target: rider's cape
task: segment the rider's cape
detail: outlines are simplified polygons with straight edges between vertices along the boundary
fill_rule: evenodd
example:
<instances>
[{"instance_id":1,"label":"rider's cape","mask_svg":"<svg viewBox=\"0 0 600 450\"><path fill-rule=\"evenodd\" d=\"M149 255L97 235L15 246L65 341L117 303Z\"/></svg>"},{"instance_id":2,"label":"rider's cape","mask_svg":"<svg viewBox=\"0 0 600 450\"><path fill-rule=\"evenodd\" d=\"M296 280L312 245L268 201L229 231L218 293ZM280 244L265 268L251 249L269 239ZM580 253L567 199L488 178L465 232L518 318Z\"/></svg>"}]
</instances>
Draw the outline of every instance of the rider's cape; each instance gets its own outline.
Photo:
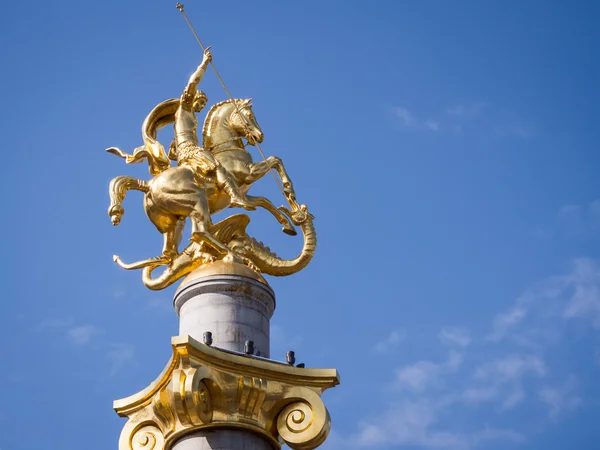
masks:
<instances>
[{"instance_id":1,"label":"rider's cape","mask_svg":"<svg viewBox=\"0 0 600 450\"><path fill-rule=\"evenodd\" d=\"M171 167L170 159L176 160L176 155L171 147L168 156L163 146L156 138L159 129L174 122L174 116L179 106L180 102L180 98L173 98L164 101L155 106L145 119L142 126L142 136L144 141L144 145L139 147L134 150L133 154L128 154L116 147L110 147L107 151L125 159L127 164L136 164L148 161L150 173L154 176Z\"/></svg>"}]
</instances>

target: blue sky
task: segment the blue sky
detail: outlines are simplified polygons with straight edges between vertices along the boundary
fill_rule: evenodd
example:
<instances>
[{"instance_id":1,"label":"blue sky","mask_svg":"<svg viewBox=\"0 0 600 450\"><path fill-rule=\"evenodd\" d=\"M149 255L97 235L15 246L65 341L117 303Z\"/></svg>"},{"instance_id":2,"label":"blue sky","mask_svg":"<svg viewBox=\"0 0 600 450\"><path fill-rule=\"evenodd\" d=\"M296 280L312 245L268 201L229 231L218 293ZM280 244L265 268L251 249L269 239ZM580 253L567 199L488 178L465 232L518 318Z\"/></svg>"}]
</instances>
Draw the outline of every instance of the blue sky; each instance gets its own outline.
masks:
<instances>
[{"instance_id":1,"label":"blue sky","mask_svg":"<svg viewBox=\"0 0 600 450\"><path fill-rule=\"evenodd\" d=\"M596 2L355 1L251 2L234 0L185 5L202 39L213 48L214 61L235 97L254 97L254 110L265 134L264 152L281 157L294 181L298 197L316 217L319 245L314 262L297 276L269 280L277 293L278 307L272 322L272 357L282 359L289 348L309 367L337 367L343 384L324 395L334 422L327 449L594 449L600 439L596 420L600 411L600 201L598 108L600 69L598 55L600 8ZM177 334L177 318L170 305L174 289L153 293L142 286L139 273L121 271L111 260L113 252L130 261L159 254L162 238L144 216L140 195L129 194L122 225L113 228L107 215L109 179L118 175L149 176L144 166L128 166L103 150L111 145L130 150L140 145L140 124L154 104L178 94L202 55L172 2L111 1L98 2L8 2L0 18L3 101L0 117L7 166L1 181L3 194L3 298L0 317L0 450L28 450L42 448L97 450L116 447L123 421L112 410L112 401L139 391L157 376L170 355L170 336ZM251 233L285 256L294 256L301 240L283 235L272 218L259 211L252 214ZM212 104L226 98L213 73L202 82ZM267 176L252 192L283 202L274 181Z\"/></svg>"}]
</instances>

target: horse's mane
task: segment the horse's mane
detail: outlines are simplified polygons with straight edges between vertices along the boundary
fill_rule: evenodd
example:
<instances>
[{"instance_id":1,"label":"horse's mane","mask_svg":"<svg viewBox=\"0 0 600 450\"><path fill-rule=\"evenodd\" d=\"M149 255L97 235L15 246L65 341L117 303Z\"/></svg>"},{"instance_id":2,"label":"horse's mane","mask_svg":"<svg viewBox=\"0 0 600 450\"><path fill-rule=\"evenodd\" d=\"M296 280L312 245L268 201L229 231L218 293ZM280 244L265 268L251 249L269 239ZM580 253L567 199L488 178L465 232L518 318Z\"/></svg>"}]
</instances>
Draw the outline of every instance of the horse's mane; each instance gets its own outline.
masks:
<instances>
[{"instance_id":1,"label":"horse's mane","mask_svg":"<svg viewBox=\"0 0 600 450\"><path fill-rule=\"evenodd\" d=\"M203 144L212 123L214 117L217 112L220 108L222 106L226 104L232 104L232 99L228 99L217 103L212 106L208 112L204 122L203 128L202 130ZM238 105L246 100L240 99L233 99L237 105Z\"/></svg>"}]
</instances>

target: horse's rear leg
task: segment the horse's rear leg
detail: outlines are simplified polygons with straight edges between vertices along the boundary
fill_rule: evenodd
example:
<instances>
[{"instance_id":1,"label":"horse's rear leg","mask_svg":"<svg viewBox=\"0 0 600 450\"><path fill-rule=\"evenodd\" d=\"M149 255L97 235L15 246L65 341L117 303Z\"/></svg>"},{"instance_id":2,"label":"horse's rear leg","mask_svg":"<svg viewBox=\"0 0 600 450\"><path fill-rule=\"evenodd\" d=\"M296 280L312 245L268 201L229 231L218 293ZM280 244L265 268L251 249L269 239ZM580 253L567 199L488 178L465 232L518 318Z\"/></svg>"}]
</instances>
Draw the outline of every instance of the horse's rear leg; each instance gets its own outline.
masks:
<instances>
[{"instance_id":1,"label":"horse's rear leg","mask_svg":"<svg viewBox=\"0 0 600 450\"><path fill-rule=\"evenodd\" d=\"M175 226L163 233L164 239L163 254L166 258L171 259L175 257L178 253L178 248L181 241L185 225L185 220L177 220Z\"/></svg>"}]
</instances>

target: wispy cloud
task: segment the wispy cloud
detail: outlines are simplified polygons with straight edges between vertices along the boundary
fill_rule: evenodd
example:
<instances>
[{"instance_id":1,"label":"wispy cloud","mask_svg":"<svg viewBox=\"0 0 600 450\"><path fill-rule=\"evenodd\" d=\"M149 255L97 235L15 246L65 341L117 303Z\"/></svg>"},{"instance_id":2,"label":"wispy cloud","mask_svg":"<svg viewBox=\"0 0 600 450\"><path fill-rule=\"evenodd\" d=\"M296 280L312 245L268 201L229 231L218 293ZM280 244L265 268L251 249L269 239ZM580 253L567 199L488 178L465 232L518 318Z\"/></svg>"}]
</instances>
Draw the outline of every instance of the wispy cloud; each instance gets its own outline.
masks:
<instances>
[{"instance_id":1,"label":"wispy cloud","mask_svg":"<svg viewBox=\"0 0 600 450\"><path fill-rule=\"evenodd\" d=\"M534 230L533 235L539 239L545 240L551 237L584 237L587 235L595 235L600 229L600 199L596 199L587 204L581 204L571 203L560 206L556 212L556 216L549 225Z\"/></svg>"},{"instance_id":2,"label":"wispy cloud","mask_svg":"<svg viewBox=\"0 0 600 450\"><path fill-rule=\"evenodd\" d=\"M487 105L485 102L468 102L470 103L459 104L449 108L447 108L446 113L448 115L457 118L462 118L469 119L477 117L481 115Z\"/></svg>"},{"instance_id":3,"label":"wispy cloud","mask_svg":"<svg viewBox=\"0 0 600 450\"><path fill-rule=\"evenodd\" d=\"M541 378L546 376L547 370L545 363L539 356L511 355L483 363L476 369L472 381L462 394L462 400L470 404L476 404L494 401L498 406L498 411L506 411L514 408L522 402L526 396L524 388L524 378L528 377Z\"/></svg>"},{"instance_id":4,"label":"wispy cloud","mask_svg":"<svg viewBox=\"0 0 600 450\"><path fill-rule=\"evenodd\" d=\"M84 325L72 327L67 330L67 335L70 341L75 344L82 346L88 344L91 340L94 335L101 334L102 330L97 327L93 325Z\"/></svg>"},{"instance_id":5,"label":"wispy cloud","mask_svg":"<svg viewBox=\"0 0 600 450\"><path fill-rule=\"evenodd\" d=\"M539 391L540 400L548 406L548 413L551 418L555 419L560 415L566 412L570 412L578 408L581 404L581 398L576 395L577 381L575 376L571 375L562 386L545 387Z\"/></svg>"},{"instance_id":6,"label":"wispy cloud","mask_svg":"<svg viewBox=\"0 0 600 450\"><path fill-rule=\"evenodd\" d=\"M494 318L493 329L492 333L488 337L489 340L498 341L504 337L509 329L523 320L527 314L527 310L520 306L514 306L507 311L499 314Z\"/></svg>"},{"instance_id":7,"label":"wispy cloud","mask_svg":"<svg viewBox=\"0 0 600 450\"><path fill-rule=\"evenodd\" d=\"M421 120L417 119L413 113L409 109L400 106L392 107L392 113L399 121L403 126L410 129L421 130L436 132L440 130L440 125L437 121L430 119Z\"/></svg>"},{"instance_id":8,"label":"wispy cloud","mask_svg":"<svg viewBox=\"0 0 600 450\"><path fill-rule=\"evenodd\" d=\"M485 427L472 432L459 432L447 429L439 424L441 417L445 412L446 406L427 399L422 399L416 401L404 400L392 405L381 414L368 421L364 421L359 424L359 433L351 438L349 447L360 447L369 448L379 446L405 446L410 445L429 448L435 448L457 450L467 450L476 447L480 444L491 441L520 442L524 440L524 435L513 430Z\"/></svg>"},{"instance_id":9,"label":"wispy cloud","mask_svg":"<svg viewBox=\"0 0 600 450\"><path fill-rule=\"evenodd\" d=\"M496 315L488 332L477 336L462 328L444 327L437 334L440 344L449 349L447 358L440 361L420 360L393 369L390 382L382 392L382 400L389 406L357 424L358 433L337 440L345 444L339 448L410 446L422 448L469 450L490 442L522 442L531 428L531 422L520 425L516 429L504 428L508 411L531 406L529 417L533 422L547 425L580 407L584 400L578 393L578 380L575 374L564 374L565 368L553 364L554 358L548 357L554 346L565 345L561 335L569 324L580 330L582 326L594 332L600 329L600 264L594 260L580 258L573 261L566 273L545 279L525 291L504 311ZM448 419L466 414L476 414L468 425ZM590 365L594 365L594 355L590 354ZM545 406L545 413L540 411L540 406Z\"/></svg>"},{"instance_id":10,"label":"wispy cloud","mask_svg":"<svg viewBox=\"0 0 600 450\"><path fill-rule=\"evenodd\" d=\"M463 361L463 354L453 350L449 354L447 360L441 363L437 363L430 361L419 361L413 364L406 365L396 371L395 386L400 389L407 389L416 392L421 392L428 388L439 384L442 375L457 371Z\"/></svg>"},{"instance_id":11,"label":"wispy cloud","mask_svg":"<svg viewBox=\"0 0 600 450\"><path fill-rule=\"evenodd\" d=\"M104 330L92 324L76 325L72 319L45 319L40 325L40 330L45 330L53 329L57 331L76 347L90 349L96 353L103 353L110 363L109 370L109 375L114 376L125 366L133 360L135 355L135 348L133 345L124 343L107 343L105 339L99 338L105 334Z\"/></svg>"},{"instance_id":12,"label":"wispy cloud","mask_svg":"<svg viewBox=\"0 0 600 450\"><path fill-rule=\"evenodd\" d=\"M39 330L55 329L65 333L68 340L72 343L78 346L83 346L89 344L94 336L104 333L102 329L94 325L89 324L81 325L75 324L73 319L69 318L67 319L49 318L42 321L39 326Z\"/></svg>"},{"instance_id":13,"label":"wispy cloud","mask_svg":"<svg viewBox=\"0 0 600 450\"><path fill-rule=\"evenodd\" d=\"M393 330L389 336L381 341L377 342L374 347L374 351L379 354L383 354L388 353L396 348L404 341L406 336L404 331L400 330Z\"/></svg>"},{"instance_id":14,"label":"wispy cloud","mask_svg":"<svg viewBox=\"0 0 600 450\"><path fill-rule=\"evenodd\" d=\"M452 346L465 347L469 345L471 341L469 331L463 328L443 327L438 334L439 339L443 344Z\"/></svg>"},{"instance_id":15,"label":"wispy cloud","mask_svg":"<svg viewBox=\"0 0 600 450\"><path fill-rule=\"evenodd\" d=\"M474 375L476 379L485 380L491 380L497 382L502 382L513 381L520 378L527 373L531 373L538 376L544 376L546 373L546 367L544 362L541 358L534 356L525 357L518 355L512 355L495 360L478 367Z\"/></svg>"},{"instance_id":16,"label":"wispy cloud","mask_svg":"<svg viewBox=\"0 0 600 450\"><path fill-rule=\"evenodd\" d=\"M404 128L414 130L434 132L444 132L459 136L472 132L483 134L493 137L514 138L526 140L533 138L537 135L537 130L528 121L512 118L506 119L506 113L497 108L493 108L487 103L483 101L468 101L453 105L432 114L435 118L422 118L405 106L396 106L391 108L391 113Z\"/></svg>"},{"instance_id":17,"label":"wispy cloud","mask_svg":"<svg viewBox=\"0 0 600 450\"><path fill-rule=\"evenodd\" d=\"M544 346L548 340L556 340L561 329L560 322L566 320L579 319L595 328L600 328L600 267L596 261L586 258L579 258L572 261L570 265L570 271L566 274L548 278L527 291L516 300L514 304L504 312L497 315L494 319L493 331L488 335L488 340L497 342L503 339L508 339L523 346Z\"/></svg>"},{"instance_id":18,"label":"wispy cloud","mask_svg":"<svg viewBox=\"0 0 600 450\"><path fill-rule=\"evenodd\" d=\"M135 346L131 344L118 343L120 344L110 344L106 354L107 359L110 363L109 376L116 376L122 369L134 359L135 355Z\"/></svg>"}]
</instances>

